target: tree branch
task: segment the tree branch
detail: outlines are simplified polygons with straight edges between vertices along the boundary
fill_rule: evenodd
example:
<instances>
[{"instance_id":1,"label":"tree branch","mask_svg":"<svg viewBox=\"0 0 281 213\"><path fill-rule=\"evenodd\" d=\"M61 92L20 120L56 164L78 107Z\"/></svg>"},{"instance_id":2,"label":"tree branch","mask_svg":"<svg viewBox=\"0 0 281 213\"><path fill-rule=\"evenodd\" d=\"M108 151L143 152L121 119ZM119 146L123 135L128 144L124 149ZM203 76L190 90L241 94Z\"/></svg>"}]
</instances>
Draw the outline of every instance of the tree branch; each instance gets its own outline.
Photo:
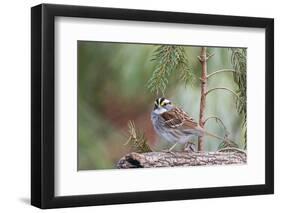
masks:
<instances>
[{"instance_id":1,"label":"tree branch","mask_svg":"<svg viewBox=\"0 0 281 213\"><path fill-rule=\"evenodd\" d=\"M215 53L210 53L212 54L207 54L206 60L207 60L215 55Z\"/></svg>"},{"instance_id":2,"label":"tree branch","mask_svg":"<svg viewBox=\"0 0 281 213\"><path fill-rule=\"evenodd\" d=\"M215 119L220 121L223 125L224 126L225 126L220 118L216 116L209 116L211 117L207 117L204 122L205 123L209 120L211 119Z\"/></svg>"},{"instance_id":3,"label":"tree branch","mask_svg":"<svg viewBox=\"0 0 281 213\"><path fill-rule=\"evenodd\" d=\"M207 78L211 78L210 77L219 73L226 72L237 72L233 69L220 69L222 70L218 70L211 73L207 75Z\"/></svg>"},{"instance_id":4,"label":"tree branch","mask_svg":"<svg viewBox=\"0 0 281 213\"><path fill-rule=\"evenodd\" d=\"M207 47L202 47L201 50L200 57L199 55L201 66L202 66L201 77L201 94L200 103L199 120L199 124L204 130L204 125L206 106L206 101L207 83ZM203 151L204 149L204 136L199 136L198 139L198 151Z\"/></svg>"},{"instance_id":5,"label":"tree branch","mask_svg":"<svg viewBox=\"0 0 281 213\"><path fill-rule=\"evenodd\" d=\"M137 153L133 152L126 155L119 160L117 164L117 168L123 169L134 168L144 168L167 167L179 167L196 166L217 165L240 164L245 164L247 160L247 154L243 150L228 148L221 151L213 152L176 152L172 153L162 152L157 152Z\"/></svg>"},{"instance_id":6,"label":"tree branch","mask_svg":"<svg viewBox=\"0 0 281 213\"><path fill-rule=\"evenodd\" d=\"M213 88L209 90L205 93L206 97L210 92L217 90L225 90L230 92L238 98L240 97L233 91L232 90L225 87L216 87L214 88Z\"/></svg>"},{"instance_id":7,"label":"tree branch","mask_svg":"<svg viewBox=\"0 0 281 213\"><path fill-rule=\"evenodd\" d=\"M203 58L202 60L201 56L197 56L197 57L200 62L203 62Z\"/></svg>"},{"instance_id":8,"label":"tree branch","mask_svg":"<svg viewBox=\"0 0 281 213\"><path fill-rule=\"evenodd\" d=\"M220 118L216 116L211 116L207 118L206 118L204 122L204 126L205 125L207 121L211 119L215 119L217 123L218 120L219 121L224 130L227 135L228 133L227 128L226 127L222 120Z\"/></svg>"}]
</instances>

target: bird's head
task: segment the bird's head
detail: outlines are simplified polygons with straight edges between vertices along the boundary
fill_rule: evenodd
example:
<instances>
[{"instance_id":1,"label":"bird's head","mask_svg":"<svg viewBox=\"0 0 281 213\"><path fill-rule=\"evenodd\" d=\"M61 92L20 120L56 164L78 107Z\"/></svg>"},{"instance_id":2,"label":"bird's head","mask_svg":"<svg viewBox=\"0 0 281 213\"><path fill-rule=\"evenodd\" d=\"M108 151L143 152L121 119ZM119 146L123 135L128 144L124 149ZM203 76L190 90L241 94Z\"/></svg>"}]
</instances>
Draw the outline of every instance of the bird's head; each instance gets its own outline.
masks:
<instances>
[{"instance_id":1,"label":"bird's head","mask_svg":"<svg viewBox=\"0 0 281 213\"><path fill-rule=\"evenodd\" d=\"M161 114L172 109L173 107L173 106L170 100L167 99L163 97L159 98L157 98L154 103L154 112L158 114Z\"/></svg>"}]
</instances>

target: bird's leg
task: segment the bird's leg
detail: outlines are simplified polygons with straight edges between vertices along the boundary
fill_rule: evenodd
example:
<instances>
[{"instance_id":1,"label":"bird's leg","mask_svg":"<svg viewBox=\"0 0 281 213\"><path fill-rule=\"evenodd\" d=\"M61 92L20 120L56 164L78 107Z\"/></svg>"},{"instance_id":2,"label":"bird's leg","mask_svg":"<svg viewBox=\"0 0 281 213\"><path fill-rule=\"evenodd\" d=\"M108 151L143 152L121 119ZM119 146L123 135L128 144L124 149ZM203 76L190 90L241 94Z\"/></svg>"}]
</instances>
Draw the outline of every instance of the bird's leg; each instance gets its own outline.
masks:
<instances>
[{"instance_id":1,"label":"bird's leg","mask_svg":"<svg viewBox=\"0 0 281 213\"><path fill-rule=\"evenodd\" d=\"M193 142L189 141L185 144L184 149L184 151L190 153L191 152L195 152L196 150L195 144Z\"/></svg>"},{"instance_id":2,"label":"bird's leg","mask_svg":"<svg viewBox=\"0 0 281 213\"><path fill-rule=\"evenodd\" d=\"M165 152L166 152L171 154L175 156L177 155L173 152L172 151L175 147L177 144L176 142L175 144L170 147L169 149L165 150L162 151Z\"/></svg>"},{"instance_id":3,"label":"bird's leg","mask_svg":"<svg viewBox=\"0 0 281 213\"><path fill-rule=\"evenodd\" d=\"M174 149L177 144L176 142L175 144L170 147L168 151L171 152L172 152L173 148Z\"/></svg>"}]
</instances>

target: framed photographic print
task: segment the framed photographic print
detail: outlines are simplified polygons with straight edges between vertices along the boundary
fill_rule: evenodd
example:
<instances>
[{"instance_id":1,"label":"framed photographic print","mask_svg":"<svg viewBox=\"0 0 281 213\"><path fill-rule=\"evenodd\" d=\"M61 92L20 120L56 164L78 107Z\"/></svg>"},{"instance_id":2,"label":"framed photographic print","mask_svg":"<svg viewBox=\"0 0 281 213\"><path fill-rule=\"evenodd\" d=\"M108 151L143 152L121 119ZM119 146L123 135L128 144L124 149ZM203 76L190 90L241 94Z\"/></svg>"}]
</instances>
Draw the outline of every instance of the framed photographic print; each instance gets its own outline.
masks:
<instances>
[{"instance_id":1,"label":"framed photographic print","mask_svg":"<svg viewBox=\"0 0 281 213\"><path fill-rule=\"evenodd\" d=\"M273 193L274 187L274 20L269 18L260 18L139 10L42 4L31 8L32 65L31 70L32 93L31 186L31 204L41 208L51 208L191 199L266 194Z\"/></svg>"}]
</instances>

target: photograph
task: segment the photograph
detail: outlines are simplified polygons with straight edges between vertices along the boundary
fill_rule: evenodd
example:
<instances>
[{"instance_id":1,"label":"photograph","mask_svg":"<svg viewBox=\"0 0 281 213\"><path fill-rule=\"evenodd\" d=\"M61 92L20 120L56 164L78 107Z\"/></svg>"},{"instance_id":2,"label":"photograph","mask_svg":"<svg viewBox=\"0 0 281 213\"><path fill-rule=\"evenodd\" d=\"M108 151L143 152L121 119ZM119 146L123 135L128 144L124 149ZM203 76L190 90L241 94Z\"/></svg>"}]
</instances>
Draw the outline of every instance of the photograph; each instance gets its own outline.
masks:
<instances>
[{"instance_id":1,"label":"photograph","mask_svg":"<svg viewBox=\"0 0 281 213\"><path fill-rule=\"evenodd\" d=\"M183 10L155 10L134 8L52 4L44 3L31 7L31 67L30 71L31 105L31 158L30 163L31 205L42 209L187 200L215 198L273 194L274 190L274 18L266 18L247 9L247 14L237 13L213 13L209 4L201 11ZM249 204L250 198L243 199L244 204ZM19 95L9 96L13 99Z\"/></svg>"},{"instance_id":2,"label":"photograph","mask_svg":"<svg viewBox=\"0 0 281 213\"><path fill-rule=\"evenodd\" d=\"M225 47L173 44L126 43L78 40L77 45L77 58L78 94L77 100L78 142L77 171L109 169L146 168L167 167L206 166L228 166L234 164L247 164L247 47Z\"/></svg>"}]
</instances>

